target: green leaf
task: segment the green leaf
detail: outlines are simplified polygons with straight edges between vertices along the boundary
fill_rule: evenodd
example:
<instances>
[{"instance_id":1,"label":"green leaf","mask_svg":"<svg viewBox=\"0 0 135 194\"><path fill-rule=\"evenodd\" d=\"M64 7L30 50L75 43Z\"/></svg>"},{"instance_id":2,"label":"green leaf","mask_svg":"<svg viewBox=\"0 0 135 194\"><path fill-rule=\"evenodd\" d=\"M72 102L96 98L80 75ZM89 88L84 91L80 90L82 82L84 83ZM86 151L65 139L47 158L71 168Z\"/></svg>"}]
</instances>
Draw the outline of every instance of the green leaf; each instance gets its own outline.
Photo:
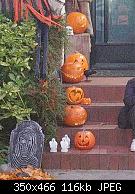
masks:
<instances>
[{"instance_id":1,"label":"green leaf","mask_svg":"<svg viewBox=\"0 0 135 194\"><path fill-rule=\"evenodd\" d=\"M15 77L13 73L9 73L9 78L13 81L15 81Z\"/></svg>"},{"instance_id":2,"label":"green leaf","mask_svg":"<svg viewBox=\"0 0 135 194\"><path fill-rule=\"evenodd\" d=\"M0 124L0 130L4 129L3 128L2 124L1 126Z\"/></svg>"},{"instance_id":3,"label":"green leaf","mask_svg":"<svg viewBox=\"0 0 135 194\"><path fill-rule=\"evenodd\" d=\"M3 100L5 98L6 94L1 94L0 96L0 100Z\"/></svg>"},{"instance_id":4,"label":"green leaf","mask_svg":"<svg viewBox=\"0 0 135 194\"><path fill-rule=\"evenodd\" d=\"M5 62L0 61L0 65L3 66L7 67L11 65L10 64Z\"/></svg>"},{"instance_id":5,"label":"green leaf","mask_svg":"<svg viewBox=\"0 0 135 194\"><path fill-rule=\"evenodd\" d=\"M4 114L4 116L0 116L0 120L6 119L12 116L10 115L12 114ZM1 126L1 125L0 124L0 126Z\"/></svg>"}]
</instances>

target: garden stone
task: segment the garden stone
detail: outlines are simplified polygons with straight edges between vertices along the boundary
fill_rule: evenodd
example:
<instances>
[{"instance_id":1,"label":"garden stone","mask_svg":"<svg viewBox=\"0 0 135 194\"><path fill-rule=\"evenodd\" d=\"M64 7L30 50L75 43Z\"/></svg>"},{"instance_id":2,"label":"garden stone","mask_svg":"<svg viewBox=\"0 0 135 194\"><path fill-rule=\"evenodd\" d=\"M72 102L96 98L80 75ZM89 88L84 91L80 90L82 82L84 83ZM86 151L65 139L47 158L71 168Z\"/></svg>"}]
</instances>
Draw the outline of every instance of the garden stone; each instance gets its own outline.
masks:
<instances>
[{"instance_id":1,"label":"garden stone","mask_svg":"<svg viewBox=\"0 0 135 194\"><path fill-rule=\"evenodd\" d=\"M44 141L44 135L39 124L34 121L29 120L25 120L18 124L17 125L15 129L11 132L10 140L9 157L8 156L9 162L9 166L10 164L12 168L21 168L26 167L29 165L30 165L36 168L40 168L41 166L42 155L43 151Z\"/></svg>"}]
</instances>

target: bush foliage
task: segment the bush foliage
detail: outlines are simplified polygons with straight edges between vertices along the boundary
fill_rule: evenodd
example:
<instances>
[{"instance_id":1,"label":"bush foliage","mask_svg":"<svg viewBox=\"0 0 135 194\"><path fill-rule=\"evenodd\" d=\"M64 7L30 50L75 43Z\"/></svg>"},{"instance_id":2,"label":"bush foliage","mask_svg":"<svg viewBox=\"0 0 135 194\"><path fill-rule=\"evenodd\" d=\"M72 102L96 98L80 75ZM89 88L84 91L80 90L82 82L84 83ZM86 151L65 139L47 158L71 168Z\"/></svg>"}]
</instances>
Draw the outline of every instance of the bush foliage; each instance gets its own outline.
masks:
<instances>
[{"instance_id":1,"label":"bush foliage","mask_svg":"<svg viewBox=\"0 0 135 194\"><path fill-rule=\"evenodd\" d=\"M49 32L48 64L47 65L47 77L46 81L42 84L37 82L34 77L35 50L37 45L36 41L36 26L34 21L22 22L17 25L7 18L6 18L1 15L0 18L0 116L1 130L2 128L2 124L6 122L6 127L12 129L8 124L8 122L12 123L12 121L19 122L25 119L33 119L37 121L42 127L46 136L46 142L56 135L55 134L57 127L57 118L62 119L64 112L64 107L66 102L65 93L62 87L61 81L58 77L58 73L60 68L61 54L62 48L66 41L67 43L67 36L66 31L64 28L60 30L56 27L50 27ZM6 129L7 128L3 127L3 134Z\"/></svg>"}]
</instances>

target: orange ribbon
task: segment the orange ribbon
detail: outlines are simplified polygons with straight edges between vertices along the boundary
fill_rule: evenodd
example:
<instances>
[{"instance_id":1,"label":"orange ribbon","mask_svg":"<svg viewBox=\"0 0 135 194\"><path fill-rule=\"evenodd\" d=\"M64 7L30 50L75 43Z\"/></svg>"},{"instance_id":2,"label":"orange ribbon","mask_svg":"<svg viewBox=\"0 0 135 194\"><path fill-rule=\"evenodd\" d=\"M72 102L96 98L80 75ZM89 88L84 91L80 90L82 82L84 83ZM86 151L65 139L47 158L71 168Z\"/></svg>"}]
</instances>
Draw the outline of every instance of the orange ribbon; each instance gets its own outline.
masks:
<instances>
[{"instance_id":1,"label":"orange ribbon","mask_svg":"<svg viewBox=\"0 0 135 194\"><path fill-rule=\"evenodd\" d=\"M33 0L13 0L14 12L14 19L15 23L19 22L23 17L24 16L27 21L28 19L28 15L30 11L34 17L43 23L48 25L49 26L53 25L56 26L61 27L63 26L58 23L52 20L50 7L49 6L48 2L45 0L43 0L44 3L47 9L49 14L47 15L49 16L45 16L44 13L42 6L42 0L38 0L38 5L37 5L39 12L33 8L32 3L33 5ZM24 8L25 10L25 17L23 14Z\"/></svg>"}]
</instances>

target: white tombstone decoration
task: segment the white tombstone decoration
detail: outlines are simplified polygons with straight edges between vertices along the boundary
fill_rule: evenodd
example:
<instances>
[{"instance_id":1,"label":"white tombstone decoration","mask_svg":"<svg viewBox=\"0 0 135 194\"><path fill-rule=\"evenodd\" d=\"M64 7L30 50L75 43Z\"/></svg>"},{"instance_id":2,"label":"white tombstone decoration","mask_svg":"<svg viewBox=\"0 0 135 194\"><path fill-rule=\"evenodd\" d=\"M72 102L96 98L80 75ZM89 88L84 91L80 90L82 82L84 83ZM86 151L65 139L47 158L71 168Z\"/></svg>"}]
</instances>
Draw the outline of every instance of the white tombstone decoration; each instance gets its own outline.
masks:
<instances>
[{"instance_id":1,"label":"white tombstone decoration","mask_svg":"<svg viewBox=\"0 0 135 194\"><path fill-rule=\"evenodd\" d=\"M63 137L60 143L61 147L61 152L68 152L68 143L66 139L64 138L66 137Z\"/></svg>"},{"instance_id":2,"label":"white tombstone decoration","mask_svg":"<svg viewBox=\"0 0 135 194\"><path fill-rule=\"evenodd\" d=\"M65 136L64 136L68 144L68 148L70 148L70 139L66 133Z\"/></svg>"},{"instance_id":3,"label":"white tombstone decoration","mask_svg":"<svg viewBox=\"0 0 135 194\"><path fill-rule=\"evenodd\" d=\"M57 152L57 148L58 144L55 139L56 138L51 138L53 139L49 142L50 148L50 152Z\"/></svg>"},{"instance_id":4,"label":"white tombstone decoration","mask_svg":"<svg viewBox=\"0 0 135 194\"><path fill-rule=\"evenodd\" d=\"M74 29L70 26L66 26L67 34L68 35L74 35L73 30Z\"/></svg>"}]
</instances>

